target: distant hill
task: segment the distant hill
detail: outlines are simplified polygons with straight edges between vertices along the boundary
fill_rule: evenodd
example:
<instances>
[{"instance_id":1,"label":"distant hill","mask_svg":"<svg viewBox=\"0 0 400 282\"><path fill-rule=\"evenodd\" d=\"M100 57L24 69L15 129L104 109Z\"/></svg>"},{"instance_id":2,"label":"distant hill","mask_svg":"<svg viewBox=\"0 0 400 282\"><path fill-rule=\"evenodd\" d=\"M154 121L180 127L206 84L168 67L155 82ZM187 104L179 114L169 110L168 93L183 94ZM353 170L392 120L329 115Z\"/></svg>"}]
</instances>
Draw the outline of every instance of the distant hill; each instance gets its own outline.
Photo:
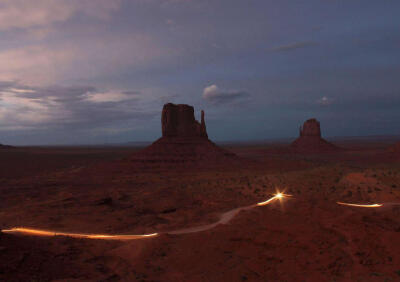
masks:
<instances>
[{"instance_id":1,"label":"distant hill","mask_svg":"<svg viewBox=\"0 0 400 282\"><path fill-rule=\"evenodd\" d=\"M15 148L13 146L0 144L0 149L8 149Z\"/></svg>"}]
</instances>

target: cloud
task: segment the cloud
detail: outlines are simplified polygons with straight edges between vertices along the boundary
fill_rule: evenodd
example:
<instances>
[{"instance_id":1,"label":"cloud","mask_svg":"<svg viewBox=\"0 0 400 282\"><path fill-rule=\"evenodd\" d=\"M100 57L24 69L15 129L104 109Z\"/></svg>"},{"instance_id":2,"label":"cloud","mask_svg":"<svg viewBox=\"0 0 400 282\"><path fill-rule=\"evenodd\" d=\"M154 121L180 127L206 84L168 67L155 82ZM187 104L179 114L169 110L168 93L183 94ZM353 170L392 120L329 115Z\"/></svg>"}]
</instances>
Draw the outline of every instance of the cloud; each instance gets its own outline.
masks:
<instances>
[{"instance_id":1,"label":"cloud","mask_svg":"<svg viewBox=\"0 0 400 282\"><path fill-rule=\"evenodd\" d=\"M0 64L0 77L4 80L23 80L31 84L49 83L57 79L58 75L61 75L70 64L71 60L75 57L73 50L63 48L61 49L55 49L42 46L30 46L26 47L0 51L0 60L3 64Z\"/></svg>"},{"instance_id":2,"label":"cloud","mask_svg":"<svg viewBox=\"0 0 400 282\"><path fill-rule=\"evenodd\" d=\"M105 92L103 93L89 93L85 95L85 99L88 101L95 103L116 102L126 101L128 100L137 99L137 95L136 97L137 92Z\"/></svg>"},{"instance_id":3,"label":"cloud","mask_svg":"<svg viewBox=\"0 0 400 282\"><path fill-rule=\"evenodd\" d=\"M58 22L63 22L68 20L74 15L78 13L82 13L86 16L102 19L107 19L113 11L115 11L119 8L121 1L117 0L110 1L108 0L97 0L95 1L89 0L15 0L0 0L0 30L6 30L15 28L26 29L44 26L48 26Z\"/></svg>"},{"instance_id":4,"label":"cloud","mask_svg":"<svg viewBox=\"0 0 400 282\"><path fill-rule=\"evenodd\" d=\"M290 44L278 46L271 49L269 49L273 52L285 52L294 50L308 47L317 46L318 44L318 43L310 41L305 41L301 42L298 42Z\"/></svg>"},{"instance_id":5,"label":"cloud","mask_svg":"<svg viewBox=\"0 0 400 282\"><path fill-rule=\"evenodd\" d=\"M162 46L158 44L156 39L144 34L137 33L132 34L128 37L123 37L116 35L104 35L98 38L84 38L73 43L69 42L59 42L52 44L44 44L28 45L23 47L0 50L0 80L17 80L30 85L40 85L59 84L65 81L69 81L91 79L98 76L108 75L116 71L122 71L126 69L135 70L153 66L158 64L167 58L177 56L178 52Z\"/></svg>"},{"instance_id":6,"label":"cloud","mask_svg":"<svg viewBox=\"0 0 400 282\"><path fill-rule=\"evenodd\" d=\"M223 104L230 103L232 102L249 96L249 94L245 91L234 91L230 90L230 91L221 90L217 85L214 84L204 88L202 97L209 102L216 104Z\"/></svg>"},{"instance_id":7,"label":"cloud","mask_svg":"<svg viewBox=\"0 0 400 282\"><path fill-rule=\"evenodd\" d=\"M72 128L92 128L98 126L104 126L116 122L120 122L132 120L142 120L154 117L159 112L148 106L148 97L141 97L139 91L101 91L91 86L64 87L60 86L42 87L31 87L19 84L18 82L0 82L0 130L35 129L53 129L69 127Z\"/></svg>"},{"instance_id":8,"label":"cloud","mask_svg":"<svg viewBox=\"0 0 400 282\"><path fill-rule=\"evenodd\" d=\"M334 99L324 96L323 97L317 100L316 103L322 106L327 106L332 104L333 102L334 104Z\"/></svg>"}]
</instances>

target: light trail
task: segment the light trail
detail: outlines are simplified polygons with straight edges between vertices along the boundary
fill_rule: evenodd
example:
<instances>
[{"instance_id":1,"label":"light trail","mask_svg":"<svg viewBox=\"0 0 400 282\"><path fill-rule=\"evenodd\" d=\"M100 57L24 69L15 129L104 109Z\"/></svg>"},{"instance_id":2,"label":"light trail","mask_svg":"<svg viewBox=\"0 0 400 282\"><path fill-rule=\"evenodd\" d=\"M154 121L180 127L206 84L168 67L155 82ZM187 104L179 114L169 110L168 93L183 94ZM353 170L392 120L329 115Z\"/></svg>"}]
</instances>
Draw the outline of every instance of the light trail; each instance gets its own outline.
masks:
<instances>
[{"instance_id":1,"label":"light trail","mask_svg":"<svg viewBox=\"0 0 400 282\"><path fill-rule=\"evenodd\" d=\"M14 228L1 230L2 233L18 234L47 237L63 236L66 237L86 239L116 240L132 240L149 238L158 236L163 233L156 233L140 235L117 235L95 234L87 234L75 233L61 232L45 230L30 228L18 227ZM253 205L234 209L224 213L221 215L220 220L214 223L206 225L189 228L182 229L173 231L165 232L165 234L183 234L199 232L211 229L221 224L227 224L231 220L242 210L246 210L254 208L254 207L267 205L275 200L281 200L286 197L290 197L292 195L285 194L278 191L274 196L267 200Z\"/></svg>"},{"instance_id":2,"label":"light trail","mask_svg":"<svg viewBox=\"0 0 400 282\"><path fill-rule=\"evenodd\" d=\"M63 236L66 237L86 239L115 240L135 240L156 237L162 233L157 233L138 235L118 235L96 234L89 234L73 233L52 231L30 228L19 227L15 228L1 230L2 233L18 234L47 237ZM283 192L277 192L274 196L267 200L253 205L237 208L221 214L220 218L217 222L210 224L182 229L166 232L163 234L173 234L175 235L200 232L214 228L221 224L228 224L241 210L248 210L260 206L265 206L277 200L282 200L283 198L292 197L292 195L281 193ZM372 208L382 207L384 204L358 204L339 202L335 202L340 205L355 207ZM386 204L399 205L399 203L384 203Z\"/></svg>"},{"instance_id":3,"label":"light trail","mask_svg":"<svg viewBox=\"0 0 400 282\"><path fill-rule=\"evenodd\" d=\"M228 211L220 215L220 219L217 222L210 224L198 226L167 232L167 234L178 235L182 234L195 233L205 231L216 227L217 226L221 224L228 224L235 216L239 214L240 211L249 210L259 206L263 206L268 204L274 201L275 200L284 198L286 196L290 196L292 195L288 195L278 192L274 195L274 196L267 200L263 202L255 204L248 206L236 208Z\"/></svg>"},{"instance_id":4,"label":"light trail","mask_svg":"<svg viewBox=\"0 0 400 282\"><path fill-rule=\"evenodd\" d=\"M273 201L282 198L280 197L275 196L263 202L257 203L257 206L263 206L268 204Z\"/></svg>"},{"instance_id":5,"label":"light trail","mask_svg":"<svg viewBox=\"0 0 400 282\"><path fill-rule=\"evenodd\" d=\"M95 234L85 234L75 233L61 232L49 231L37 229L19 227L21 228L14 228L10 229L2 230L3 233L15 233L28 235L39 236L49 237L60 236L76 238L91 239L115 240L130 240L141 239L158 236L158 233L139 235L117 235Z\"/></svg>"},{"instance_id":6,"label":"light trail","mask_svg":"<svg viewBox=\"0 0 400 282\"><path fill-rule=\"evenodd\" d=\"M258 203L255 205L259 206L263 206L268 204L273 201L278 199L280 200L286 197L290 197L293 195L286 194L279 192L277 193L271 198L263 202Z\"/></svg>"},{"instance_id":7,"label":"light trail","mask_svg":"<svg viewBox=\"0 0 400 282\"><path fill-rule=\"evenodd\" d=\"M336 202L337 204L342 205L356 207L372 208L376 208L381 207L384 205L382 204L356 204L340 202Z\"/></svg>"}]
</instances>

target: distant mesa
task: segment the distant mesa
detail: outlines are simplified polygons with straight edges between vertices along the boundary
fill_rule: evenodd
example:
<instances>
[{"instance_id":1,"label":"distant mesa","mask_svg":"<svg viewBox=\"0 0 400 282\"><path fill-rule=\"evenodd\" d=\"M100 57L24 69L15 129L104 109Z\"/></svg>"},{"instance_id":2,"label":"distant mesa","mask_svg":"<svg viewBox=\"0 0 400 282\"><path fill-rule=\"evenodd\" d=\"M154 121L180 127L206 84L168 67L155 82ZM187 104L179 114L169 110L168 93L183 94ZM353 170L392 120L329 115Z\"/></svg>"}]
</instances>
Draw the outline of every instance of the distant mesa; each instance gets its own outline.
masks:
<instances>
[{"instance_id":1,"label":"distant mesa","mask_svg":"<svg viewBox=\"0 0 400 282\"><path fill-rule=\"evenodd\" d=\"M164 105L161 118L162 132L162 137L146 148L133 155L131 161L147 164L203 164L214 163L229 160L234 160L238 158L235 154L221 148L208 139L208 136L205 123L204 111L201 111L201 123L195 119L193 107L189 105L168 103Z\"/></svg>"},{"instance_id":2,"label":"distant mesa","mask_svg":"<svg viewBox=\"0 0 400 282\"><path fill-rule=\"evenodd\" d=\"M0 144L0 149L8 149L15 148L13 146Z\"/></svg>"},{"instance_id":3,"label":"distant mesa","mask_svg":"<svg viewBox=\"0 0 400 282\"><path fill-rule=\"evenodd\" d=\"M336 151L340 150L340 148L330 143L321 137L321 133L320 124L315 118L313 118L306 121L300 129L299 136L290 146L290 149L295 152L302 153L312 153L329 152Z\"/></svg>"}]
</instances>

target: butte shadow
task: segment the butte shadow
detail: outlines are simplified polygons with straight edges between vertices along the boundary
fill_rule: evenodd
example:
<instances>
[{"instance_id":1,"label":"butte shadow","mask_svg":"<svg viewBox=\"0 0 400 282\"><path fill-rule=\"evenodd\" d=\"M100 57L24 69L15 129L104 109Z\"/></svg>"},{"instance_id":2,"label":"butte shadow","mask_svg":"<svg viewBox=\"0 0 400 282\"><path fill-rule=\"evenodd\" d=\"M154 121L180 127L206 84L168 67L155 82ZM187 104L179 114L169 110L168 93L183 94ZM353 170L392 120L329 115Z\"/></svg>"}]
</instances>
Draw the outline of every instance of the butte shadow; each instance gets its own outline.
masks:
<instances>
[{"instance_id":1,"label":"butte shadow","mask_svg":"<svg viewBox=\"0 0 400 282\"><path fill-rule=\"evenodd\" d=\"M209 165L229 163L240 163L240 158L233 153L221 148L209 140L204 119L204 111L201 112L201 122L199 123L194 116L194 108L190 105L169 103L164 105L162 112L161 122L162 126L162 137L157 140L151 145L136 153L129 159L133 162L149 165L171 165L172 167L178 165Z\"/></svg>"},{"instance_id":2,"label":"butte shadow","mask_svg":"<svg viewBox=\"0 0 400 282\"><path fill-rule=\"evenodd\" d=\"M289 150L295 153L325 153L341 151L342 149L336 146L322 138L321 135L320 123L314 118L313 118L306 121L300 129L300 136L296 140L291 143Z\"/></svg>"}]
</instances>

